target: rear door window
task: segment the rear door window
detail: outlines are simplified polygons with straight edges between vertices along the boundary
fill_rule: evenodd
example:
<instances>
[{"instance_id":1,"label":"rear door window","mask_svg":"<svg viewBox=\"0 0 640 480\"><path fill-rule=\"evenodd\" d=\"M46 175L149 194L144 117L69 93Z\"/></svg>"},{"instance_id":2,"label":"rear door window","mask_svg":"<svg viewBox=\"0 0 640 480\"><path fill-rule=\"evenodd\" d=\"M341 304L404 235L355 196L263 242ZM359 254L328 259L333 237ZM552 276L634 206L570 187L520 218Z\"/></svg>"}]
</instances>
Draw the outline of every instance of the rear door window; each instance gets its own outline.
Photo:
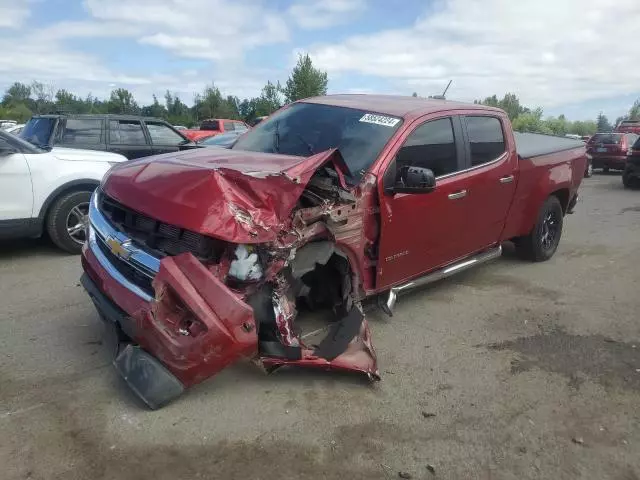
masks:
<instances>
[{"instance_id":1,"label":"rear door window","mask_svg":"<svg viewBox=\"0 0 640 480\"><path fill-rule=\"evenodd\" d=\"M224 130L225 132L232 131L235 129L234 126L234 122L228 121L224 121L223 124Z\"/></svg>"},{"instance_id":2,"label":"rear door window","mask_svg":"<svg viewBox=\"0 0 640 480\"><path fill-rule=\"evenodd\" d=\"M219 130L220 128L220 122L217 120L206 120L202 122L201 121L200 130Z\"/></svg>"},{"instance_id":3,"label":"rear door window","mask_svg":"<svg viewBox=\"0 0 640 480\"><path fill-rule=\"evenodd\" d=\"M589 143L600 144L616 145L620 144L623 134L607 133L603 133L601 134L597 134L593 136Z\"/></svg>"},{"instance_id":4,"label":"rear door window","mask_svg":"<svg viewBox=\"0 0 640 480\"><path fill-rule=\"evenodd\" d=\"M153 145L168 145L175 146L184 143L184 138L165 124L157 122L145 122L147 126L151 139Z\"/></svg>"},{"instance_id":5,"label":"rear door window","mask_svg":"<svg viewBox=\"0 0 640 480\"><path fill-rule=\"evenodd\" d=\"M476 166L491 162L499 157L504 153L506 149L504 135L501 122L498 118L487 116L466 116L465 120L470 150L471 162L471 166Z\"/></svg>"},{"instance_id":6,"label":"rear door window","mask_svg":"<svg viewBox=\"0 0 640 480\"><path fill-rule=\"evenodd\" d=\"M103 119L77 118L68 118L61 138L60 143L66 145L97 145L102 143L102 131Z\"/></svg>"},{"instance_id":7,"label":"rear door window","mask_svg":"<svg viewBox=\"0 0 640 480\"><path fill-rule=\"evenodd\" d=\"M110 142L111 144L132 145L146 145L147 141L140 121L130 120L111 120L109 124Z\"/></svg>"}]
</instances>

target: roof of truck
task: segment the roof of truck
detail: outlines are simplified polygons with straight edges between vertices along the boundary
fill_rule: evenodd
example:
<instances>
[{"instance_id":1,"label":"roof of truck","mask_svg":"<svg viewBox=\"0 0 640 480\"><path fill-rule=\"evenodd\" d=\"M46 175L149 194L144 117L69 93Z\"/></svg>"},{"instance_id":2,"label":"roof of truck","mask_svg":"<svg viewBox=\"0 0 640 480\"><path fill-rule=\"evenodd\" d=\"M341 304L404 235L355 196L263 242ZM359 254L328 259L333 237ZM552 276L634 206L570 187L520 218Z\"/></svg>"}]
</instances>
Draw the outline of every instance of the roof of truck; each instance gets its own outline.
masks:
<instances>
[{"instance_id":1,"label":"roof of truck","mask_svg":"<svg viewBox=\"0 0 640 480\"><path fill-rule=\"evenodd\" d=\"M127 114L101 113L89 113L85 114L77 113L52 113L48 114L34 114L31 118L48 118L71 117L94 118L102 118L124 120L135 120L158 121L168 123L164 119L157 117L143 116L139 115Z\"/></svg>"},{"instance_id":2,"label":"roof of truck","mask_svg":"<svg viewBox=\"0 0 640 480\"><path fill-rule=\"evenodd\" d=\"M330 105L351 108L402 117L414 117L444 110L459 109L476 109L503 112L499 109L483 105L437 99L406 96L359 94L337 94L307 98L300 102Z\"/></svg>"}]
</instances>

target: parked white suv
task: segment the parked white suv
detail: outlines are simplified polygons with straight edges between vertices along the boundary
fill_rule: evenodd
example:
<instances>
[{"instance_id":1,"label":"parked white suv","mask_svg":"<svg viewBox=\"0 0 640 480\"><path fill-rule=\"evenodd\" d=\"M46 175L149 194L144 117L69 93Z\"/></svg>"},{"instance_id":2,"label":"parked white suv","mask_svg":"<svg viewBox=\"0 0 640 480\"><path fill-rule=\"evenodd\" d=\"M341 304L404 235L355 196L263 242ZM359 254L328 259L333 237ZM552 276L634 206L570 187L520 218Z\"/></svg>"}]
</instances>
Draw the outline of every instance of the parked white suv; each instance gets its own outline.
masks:
<instances>
[{"instance_id":1,"label":"parked white suv","mask_svg":"<svg viewBox=\"0 0 640 480\"><path fill-rule=\"evenodd\" d=\"M45 229L53 242L59 247L71 253L79 253L85 240L85 230L90 196L111 166L116 163L127 161L126 157L115 153L64 148L41 149L15 136L0 131L0 239L41 236Z\"/></svg>"}]
</instances>

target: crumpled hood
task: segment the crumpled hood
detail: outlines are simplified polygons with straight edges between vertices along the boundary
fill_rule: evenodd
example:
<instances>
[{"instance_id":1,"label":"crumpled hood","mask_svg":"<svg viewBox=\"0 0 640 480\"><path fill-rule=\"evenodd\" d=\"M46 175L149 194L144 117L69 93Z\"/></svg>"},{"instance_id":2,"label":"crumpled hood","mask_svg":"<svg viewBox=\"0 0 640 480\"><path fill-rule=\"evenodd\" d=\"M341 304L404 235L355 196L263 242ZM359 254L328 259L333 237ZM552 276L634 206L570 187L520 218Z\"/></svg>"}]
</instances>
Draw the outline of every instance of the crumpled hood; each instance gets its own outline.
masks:
<instances>
[{"instance_id":1,"label":"crumpled hood","mask_svg":"<svg viewBox=\"0 0 640 480\"><path fill-rule=\"evenodd\" d=\"M120 154L110 152L84 149L77 149L61 147L53 147L50 152L58 158L67 161L83 161L106 162L114 163L127 161L126 157Z\"/></svg>"},{"instance_id":2,"label":"crumpled hood","mask_svg":"<svg viewBox=\"0 0 640 480\"><path fill-rule=\"evenodd\" d=\"M273 241L286 226L291 212L314 172L331 159L336 150L329 150L307 158L236 150L203 148L144 158L113 167L103 183L105 193L126 206L157 220L235 243L260 243Z\"/></svg>"}]
</instances>

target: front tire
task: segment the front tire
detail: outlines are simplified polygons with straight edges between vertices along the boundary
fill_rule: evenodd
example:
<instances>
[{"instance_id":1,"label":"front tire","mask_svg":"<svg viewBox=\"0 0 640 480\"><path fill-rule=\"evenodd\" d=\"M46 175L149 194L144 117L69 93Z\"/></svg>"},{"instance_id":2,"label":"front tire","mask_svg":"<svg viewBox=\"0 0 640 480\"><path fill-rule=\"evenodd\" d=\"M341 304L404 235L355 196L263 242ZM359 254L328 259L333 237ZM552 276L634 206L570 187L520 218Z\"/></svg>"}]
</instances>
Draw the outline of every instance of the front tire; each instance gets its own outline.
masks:
<instances>
[{"instance_id":1,"label":"front tire","mask_svg":"<svg viewBox=\"0 0 640 480\"><path fill-rule=\"evenodd\" d=\"M47 216L46 223L47 232L53 243L61 249L73 254L79 254L85 241L86 227L88 219L88 213L89 203L92 192L88 191L77 191L64 194L54 202Z\"/></svg>"},{"instance_id":2,"label":"front tire","mask_svg":"<svg viewBox=\"0 0 640 480\"><path fill-rule=\"evenodd\" d=\"M516 245L517 251L521 257L536 262L546 261L554 255L558 246L562 232L564 212L558 198L554 196L550 196L545 201L539 211L536 223L530 234L520 238Z\"/></svg>"}]
</instances>

